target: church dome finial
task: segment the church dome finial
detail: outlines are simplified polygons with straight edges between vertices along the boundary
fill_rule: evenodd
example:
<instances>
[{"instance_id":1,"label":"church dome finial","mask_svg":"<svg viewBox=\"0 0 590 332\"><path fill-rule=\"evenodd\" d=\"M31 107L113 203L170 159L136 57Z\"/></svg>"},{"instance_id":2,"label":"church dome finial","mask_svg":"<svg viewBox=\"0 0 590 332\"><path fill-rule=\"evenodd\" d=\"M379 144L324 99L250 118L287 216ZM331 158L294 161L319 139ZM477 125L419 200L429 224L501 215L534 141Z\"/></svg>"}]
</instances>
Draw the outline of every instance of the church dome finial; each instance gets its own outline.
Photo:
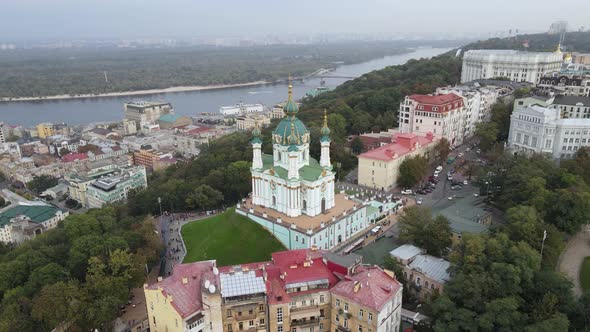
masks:
<instances>
[{"instance_id":1,"label":"church dome finial","mask_svg":"<svg viewBox=\"0 0 590 332\"><path fill-rule=\"evenodd\" d=\"M330 130L328 126L327 111L328 110L324 109L324 120L323 125L321 129L321 134L325 136L327 136L330 134Z\"/></svg>"},{"instance_id":2,"label":"church dome finial","mask_svg":"<svg viewBox=\"0 0 590 332\"><path fill-rule=\"evenodd\" d=\"M259 127L258 118L256 118L255 121L255 126L253 130L252 131L252 137L253 135L252 142L254 144L258 144L262 143L262 141L260 137L261 135L261 131Z\"/></svg>"},{"instance_id":3,"label":"church dome finial","mask_svg":"<svg viewBox=\"0 0 590 332\"><path fill-rule=\"evenodd\" d=\"M298 110L298 108L297 103L293 100L292 83L292 77L289 73L288 86L288 98L287 102L283 108L283 110L287 116L289 116L293 117L297 114Z\"/></svg>"}]
</instances>

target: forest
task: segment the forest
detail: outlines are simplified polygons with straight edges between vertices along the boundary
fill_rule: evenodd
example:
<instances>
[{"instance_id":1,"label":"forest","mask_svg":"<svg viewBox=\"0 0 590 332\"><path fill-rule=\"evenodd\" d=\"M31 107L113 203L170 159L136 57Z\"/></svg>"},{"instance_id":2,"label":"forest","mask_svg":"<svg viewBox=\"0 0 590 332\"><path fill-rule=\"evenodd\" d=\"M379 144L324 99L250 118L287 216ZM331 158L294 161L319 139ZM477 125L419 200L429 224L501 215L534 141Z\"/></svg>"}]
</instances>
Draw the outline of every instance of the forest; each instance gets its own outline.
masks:
<instances>
[{"instance_id":1,"label":"forest","mask_svg":"<svg viewBox=\"0 0 590 332\"><path fill-rule=\"evenodd\" d=\"M34 97L66 94L77 95L165 88L179 86L197 86L244 83L258 81L273 81L286 78L290 73L295 76L312 73L320 68L332 68L338 63L351 64L385 56L408 52L410 47L420 46L413 42L352 42L339 44L289 45L243 47L224 47L200 46L169 48L146 48L130 49L126 48L68 49L31 49L4 51L0 59L0 97ZM428 45L453 47L458 42L434 41ZM106 71L108 81L104 81Z\"/></svg>"}]
</instances>

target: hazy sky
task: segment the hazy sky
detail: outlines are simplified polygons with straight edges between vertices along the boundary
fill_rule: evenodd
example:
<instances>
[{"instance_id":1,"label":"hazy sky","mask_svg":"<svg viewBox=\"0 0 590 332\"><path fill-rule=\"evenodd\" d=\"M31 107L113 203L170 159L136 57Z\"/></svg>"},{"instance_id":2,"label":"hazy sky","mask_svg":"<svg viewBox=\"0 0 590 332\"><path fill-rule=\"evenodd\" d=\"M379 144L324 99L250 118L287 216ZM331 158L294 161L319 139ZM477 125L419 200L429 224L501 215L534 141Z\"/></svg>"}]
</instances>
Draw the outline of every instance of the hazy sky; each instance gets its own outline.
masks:
<instances>
[{"instance_id":1,"label":"hazy sky","mask_svg":"<svg viewBox=\"0 0 590 332\"><path fill-rule=\"evenodd\" d=\"M296 33L339 32L380 33L409 32L447 32L458 33L471 31L481 33L517 28L523 31L546 31L551 22L562 19L569 21L571 29L577 29L583 25L589 28L590 0L571 0L566 7L553 0L362 0L145 0L0 0L0 40L14 40L26 38L67 38L90 37L106 38L149 37L178 37L230 35L239 36Z\"/></svg>"}]
</instances>

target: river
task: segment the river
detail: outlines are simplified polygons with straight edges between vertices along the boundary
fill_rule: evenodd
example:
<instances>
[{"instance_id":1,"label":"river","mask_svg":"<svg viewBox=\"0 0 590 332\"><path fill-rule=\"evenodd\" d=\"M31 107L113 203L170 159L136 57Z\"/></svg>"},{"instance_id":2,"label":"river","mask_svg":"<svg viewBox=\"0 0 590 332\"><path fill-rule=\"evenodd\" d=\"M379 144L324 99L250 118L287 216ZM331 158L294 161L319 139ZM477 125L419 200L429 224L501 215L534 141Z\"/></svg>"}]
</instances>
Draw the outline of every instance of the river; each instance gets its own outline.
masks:
<instances>
[{"instance_id":1,"label":"river","mask_svg":"<svg viewBox=\"0 0 590 332\"><path fill-rule=\"evenodd\" d=\"M246 103L261 103L269 106L286 99L287 89L284 84L258 86L184 92L177 92L137 96L107 97L96 98L25 102L10 102L0 103L0 121L13 125L33 126L42 122L64 122L70 125L76 125L94 122L117 121L123 118L123 103L130 101L144 100L165 101L172 103L176 114L193 116L203 112L217 112L219 107L232 105L242 101ZM357 64L338 66L330 75L356 77L371 71L378 70L387 66L402 64L411 59L429 58L451 50L444 48L418 48L414 52L380 58ZM304 82L294 82L293 94L295 98L302 98L307 91L320 85L320 78L312 78ZM343 78L325 78L325 86L333 88L348 80Z\"/></svg>"}]
</instances>

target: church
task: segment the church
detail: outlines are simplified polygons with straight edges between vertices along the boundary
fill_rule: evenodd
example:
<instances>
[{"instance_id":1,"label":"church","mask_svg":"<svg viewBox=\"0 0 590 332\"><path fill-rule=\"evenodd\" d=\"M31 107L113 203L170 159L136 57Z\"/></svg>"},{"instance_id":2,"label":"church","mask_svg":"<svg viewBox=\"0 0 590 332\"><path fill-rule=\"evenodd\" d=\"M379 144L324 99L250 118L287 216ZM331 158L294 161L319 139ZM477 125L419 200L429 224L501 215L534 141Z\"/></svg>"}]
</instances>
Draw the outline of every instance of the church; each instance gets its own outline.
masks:
<instances>
[{"instance_id":1,"label":"church","mask_svg":"<svg viewBox=\"0 0 590 332\"><path fill-rule=\"evenodd\" d=\"M369 201L361 201L348 196L344 192L336 193L335 184L335 177L330 158L330 131L325 113L319 141L311 142L310 132L304 124L297 116L299 110L297 104L293 99L292 87L289 82L288 99L283 108L284 116L273 131L271 139L273 150L272 154L262 154L263 141L258 123L252 132L252 142L253 156L251 170L252 190L251 195L236 206L236 213L246 216L266 229L273 235L289 250L311 248L331 250L346 246L362 241L364 233L378 216L391 208L396 203L388 202L375 206ZM321 148L319 162L310 156L310 144L319 144Z\"/></svg>"},{"instance_id":2,"label":"church","mask_svg":"<svg viewBox=\"0 0 590 332\"><path fill-rule=\"evenodd\" d=\"M321 129L321 141L314 144L321 144L321 156L319 162L310 157L310 132L303 123L297 118L298 106L292 96L292 86L289 84L288 100L284 107L285 116L279 123L272 134L273 155L262 154L262 147L261 132L257 124L252 133L253 137L252 142L253 153L252 170L252 198L253 204L273 209L290 217L297 217L303 215L313 217L325 212L335 205L334 183L335 179L330 160L330 131L327 125L327 117L324 113L324 123Z\"/></svg>"}]
</instances>

